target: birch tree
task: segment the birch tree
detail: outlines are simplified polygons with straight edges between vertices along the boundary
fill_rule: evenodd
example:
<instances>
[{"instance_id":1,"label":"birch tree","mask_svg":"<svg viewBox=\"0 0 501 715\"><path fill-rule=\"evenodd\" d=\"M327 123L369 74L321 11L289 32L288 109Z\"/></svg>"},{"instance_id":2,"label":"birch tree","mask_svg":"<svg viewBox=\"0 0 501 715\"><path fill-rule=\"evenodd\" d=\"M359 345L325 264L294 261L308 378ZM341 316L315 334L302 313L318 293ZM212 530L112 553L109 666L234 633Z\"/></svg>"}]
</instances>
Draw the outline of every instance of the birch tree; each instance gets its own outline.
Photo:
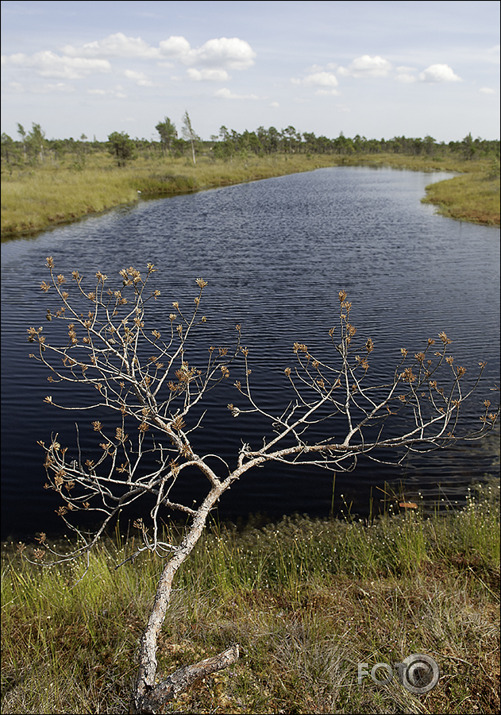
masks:
<instances>
[{"instance_id":1,"label":"birch tree","mask_svg":"<svg viewBox=\"0 0 501 715\"><path fill-rule=\"evenodd\" d=\"M196 143L199 139L192 126L191 120L187 110L183 116L182 132L185 139L190 142L192 157L193 164L196 165L196 156L195 149Z\"/></svg>"},{"instance_id":2,"label":"birch tree","mask_svg":"<svg viewBox=\"0 0 501 715\"><path fill-rule=\"evenodd\" d=\"M45 293L52 293L57 303L47 310L47 321L61 321L65 339L50 338L42 327L29 327L27 339L37 347L32 357L49 371L48 382L88 386L95 399L84 408L105 408L117 417L113 429L94 419L91 426L99 445L99 458L86 461L79 444L73 450L61 444L57 434L40 443L45 453L46 485L61 497L60 516L78 538L78 547L70 553L60 553L43 538L36 555L44 562L61 562L87 555L122 509L145 497L153 500L148 519L135 519L142 539L131 559L144 552L155 553L163 559L154 601L137 650L137 671L131 695L131 712L158 713L194 681L238 661L238 644L230 643L223 652L168 675L157 673L157 647L177 570L188 559L204 529L212 509L231 485L270 460L294 466L305 464L338 472L353 470L361 456L380 462L392 451L398 464L409 452L425 452L453 444L458 440L480 440L494 425L500 412L486 399L479 413L478 427L466 429L460 418L461 408L478 386L485 364L480 362L477 376L466 385L465 367L457 365L449 351L451 341L443 331L416 353L403 347L384 380L371 380L371 361L376 347L370 337L360 339L352 318L352 306L344 289L339 292L339 314L327 337L330 359L320 358L303 343L293 343L289 363L282 366L282 376L290 391L288 403L276 410L264 408L255 397L252 385L252 353L243 343L241 326L236 324L233 345L207 345L203 363L195 347L206 320L200 309L207 282L199 277L191 309L173 301L160 325L151 323L151 306L163 297L152 284L155 267L148 263L145 273L131 267L120 270L120 285L113 287L106 274L98 271L90 282L75 269L70 278L57 273L51 256L46 260L50 278L40 286ZM242 443L231 465L216 453L198 453L194 439L204 419L203 398L224 383L234 388L234 398L227 408L234 418L252 414L270 426L266 437L257 445ZM173 490L195 469L205 484L205 494L197 507L192 500L174 499ZM181 538L175 542L166 537L160 523L169 511L181 512L187 519ZM78 526L80 513L96 510L101 523L91 535ZM44 401L65 410L77 409L75 404L63 405L49 394Z\"/></svg>"}]
</instances>

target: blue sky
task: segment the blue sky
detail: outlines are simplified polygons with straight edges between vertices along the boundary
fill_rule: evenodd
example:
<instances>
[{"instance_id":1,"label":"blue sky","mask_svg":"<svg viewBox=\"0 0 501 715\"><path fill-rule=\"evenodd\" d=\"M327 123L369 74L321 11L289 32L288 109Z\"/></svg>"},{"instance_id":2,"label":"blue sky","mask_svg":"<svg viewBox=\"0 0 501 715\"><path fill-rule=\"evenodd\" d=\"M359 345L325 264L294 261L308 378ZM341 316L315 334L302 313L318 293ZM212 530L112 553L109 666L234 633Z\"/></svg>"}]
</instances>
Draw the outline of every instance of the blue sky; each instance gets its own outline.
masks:
<instances>
[{"instance_id":1,"label":"blue sky","mask_svg":"<svg viewBox=\"0 0 501 715\"><path fill-rule=\"evenodd\" d=\"M239 132L263 126L282 129L292 124L298 131L331 137L360 135L373 138L432 136L439 141L461 140L467 133L489 139L499 138L499 1L392 2L308 2L118 1L57 2L8 0L1 3L2 67L2 131L16 138L18 121L28 130L33 122L40 123L48 138L89 136L103 141L111 131L126 131L133 137L158 138L154 126L167 115L180 129L184 112L188 110L194 130L206 140L224 125Z\"/></svg>"}]
</instances>

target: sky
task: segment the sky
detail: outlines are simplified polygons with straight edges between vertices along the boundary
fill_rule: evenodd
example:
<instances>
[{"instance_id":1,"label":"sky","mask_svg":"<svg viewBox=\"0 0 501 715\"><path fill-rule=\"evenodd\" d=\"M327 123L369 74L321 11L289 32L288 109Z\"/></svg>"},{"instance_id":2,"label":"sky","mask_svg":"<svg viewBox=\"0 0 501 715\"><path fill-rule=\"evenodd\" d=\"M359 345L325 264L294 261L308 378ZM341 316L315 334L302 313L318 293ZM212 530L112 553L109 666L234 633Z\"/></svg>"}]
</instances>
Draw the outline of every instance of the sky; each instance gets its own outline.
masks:
<instances>
[{"instance_id":1,"label":"sky","mask_svg":"<svg viewBox=\"0 0 501 715\"><path fill-rule=\"evenodd\" d=\"M431 136L438 141L460 140L468 134L485 139L499 139L499 1L392 2L242 1L97 1L76 2L7 0L1 3L2 72L1 130L16 139L19 122L28 131L34 123L40 124L48 139L86 136L103 142L112 131L124 131L134 138L159 139L154 126L168 116L180 131L184 113L188 111L194 131L204 140L218 134L222 125L238 132L273 126L280 130L288 127L329 137L361 135L369 139Z\"/></svg>"}]
</instances>

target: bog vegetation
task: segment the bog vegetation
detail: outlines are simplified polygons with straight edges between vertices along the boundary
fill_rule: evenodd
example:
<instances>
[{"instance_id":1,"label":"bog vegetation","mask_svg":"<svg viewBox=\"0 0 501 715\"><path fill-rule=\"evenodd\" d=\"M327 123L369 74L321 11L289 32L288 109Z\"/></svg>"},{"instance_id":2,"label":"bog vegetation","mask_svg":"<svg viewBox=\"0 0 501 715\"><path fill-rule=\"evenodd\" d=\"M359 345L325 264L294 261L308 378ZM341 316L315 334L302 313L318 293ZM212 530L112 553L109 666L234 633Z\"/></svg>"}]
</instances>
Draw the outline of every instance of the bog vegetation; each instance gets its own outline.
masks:
<instances>
[{"instance_id":1,"label":"bog vegetation","mask_svg":"<svg viewBox=\"0 0 501 715\"><path fill-rule=\"evenodd\" d=\"M34 123L30 131L18 124L18 137L13 138L4 133L1 139L2 176L2 239L39 231L56 224L70 221L148 196L166 196L329 166L363 164L432 171L446 170L461 173L461 177L430 187L427 200L438 204L442 212L451 217L492 225L499 225L499 142L473 138L470 134L460 141L438 142L432 137L418 138L397 137L377 140L359 136L351 138L342 135L332 139L309 132L301 133L291 126L281 130L272 127L239 133L222 126L217 134L204 142L199 138L186 111L179 134L174 123L167 117L156 125L158 140L132 138L124 132L112 132L106 142L91 140L84 135L77 139L48 139L39 124Z\"/></svg>"},{"instance_id":2,"label":"bog vegetation","mask_svg":"<svg viewBox=\"0 0 501 715\"><path fill-rule=\"evenodd\" d=\"M241 657L234 666L203 679L171 703L171 712L210 713L443 713L451 715L499 712L499 486L470 490L464 507L443 500L428 514L418 497L416 509L398 507L404 496L389 493L382 514L364 521L350 517L348 504L341 519L285 518L279 523L262 526L249 524L242 530L211 524L180 573L158 646L159 668L168 672L220 650L233 641L240 643ZM70 588L83 573L83 565L65 564L44 572L21 557L15 544L4 544L2 576L2 713L126 713L135 669L130 657L141 634L161 564L160 557L142 557L115 570L115 565L135 552L137 536L116 530L116 538L106 540L92 553L86 578ZM424 696L411 695L397 680L378 686L367 677L358 685L357 663L399 662L411 653L430 653L442 671L438 685Z\"/></svg>"}]
</instances>

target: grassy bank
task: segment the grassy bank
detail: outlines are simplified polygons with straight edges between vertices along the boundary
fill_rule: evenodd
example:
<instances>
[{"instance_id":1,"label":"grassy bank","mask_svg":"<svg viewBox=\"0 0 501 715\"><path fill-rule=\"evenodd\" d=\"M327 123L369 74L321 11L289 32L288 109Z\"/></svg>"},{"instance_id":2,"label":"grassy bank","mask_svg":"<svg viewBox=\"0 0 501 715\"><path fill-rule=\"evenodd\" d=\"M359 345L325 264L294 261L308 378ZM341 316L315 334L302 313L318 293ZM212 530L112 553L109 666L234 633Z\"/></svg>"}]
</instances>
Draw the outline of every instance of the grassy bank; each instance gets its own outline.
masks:
<instances>
[{"instance_id":1,"label":"grassy bank","mask_svg":"<svg viewBox=\"0 0 501 715\"><path fill-rule=\"evenodd\" d=\"M58 224L65 223L121 205L137 202L140 198L169 196L300 172L331 165L333 161L326 157L288 156L280 155L264 158L251 157L247 160L223 161L214 161L201 157L195 167L184 159L147 160L138 159L125 167L118 168L112 164L108 155L100 154L91 156L83 167L46 165L14 172L10 175L3 175L1 222L3 239L34 233Z\"/></svg>"},{"instance_id":2,"label":"grassy bank","mask_svg":"<svg viewBox=\"0 0 501 715\"><path fill-rule=\"evenodd\" d=\"M499 711L499 491L497 486L469 496L465 509L424 517L420 508L366 522L350 520L285 519L276 525L240 530L220 527L205 536L181 572L160 641L159 664L164 673L224 649L233 640L241 645L241 658L234 666L197 684L172 705L172 711L198 713L462 713ZM41 571L18 557L10 544L3 544L2 713L127 713L129 687L134 673L133 654L150 605L160 567L156 559L129 562L116 571L112 567L127 554L132 545L106 543L93 554L88 575L72 589L81 567ZM357 683L357 664L396 663L414 652L432 655L442 669L439 684L425 696L413 695L395 681L377 685L368 677Z\"/></svg>"},{"instance_id":3,"label":"grassy bank","mask_svg":"<svg viewBox=\"0 0 501 715\"><path fill-rule=\"evenodd\" d=\"M445 207L449 216L499 226L499 172L496 178L492 176L491 162L487 160L477 162L428 157L415 157L393 154L356 155L352 156L327 155L288 155L278 154L267 157L252 156L245 160L240 158L229 161L217 161L201 156L195 166L182 159L151 159L139 158L122 168L115 167L106 153L92 155L82 164L60 162L2 172L2 201L1 214L2 240L34 233L124 204L131 204L149 196L168 196L310 170L333 165L360 165L381 166L428 171L448 171L467 172L463 176L447 181L447 195L435 193L442 183L429 187L427 200ZM449 199L454 190L454 203Z\"/></svg>"},{"instance_id":4,"label":"grassy bank","mask_svg":"<svg viewBox=\"0 0 501 715\"><path fill-rule=\"evenodd\" d=\"M425 202L437 205L439 213L445 216L466 221L488 225L500 225L500 183L498 170L497 177L491 173L487 172L463 175L441 182L427 186Z\"/></svg>"}]
</instances>

